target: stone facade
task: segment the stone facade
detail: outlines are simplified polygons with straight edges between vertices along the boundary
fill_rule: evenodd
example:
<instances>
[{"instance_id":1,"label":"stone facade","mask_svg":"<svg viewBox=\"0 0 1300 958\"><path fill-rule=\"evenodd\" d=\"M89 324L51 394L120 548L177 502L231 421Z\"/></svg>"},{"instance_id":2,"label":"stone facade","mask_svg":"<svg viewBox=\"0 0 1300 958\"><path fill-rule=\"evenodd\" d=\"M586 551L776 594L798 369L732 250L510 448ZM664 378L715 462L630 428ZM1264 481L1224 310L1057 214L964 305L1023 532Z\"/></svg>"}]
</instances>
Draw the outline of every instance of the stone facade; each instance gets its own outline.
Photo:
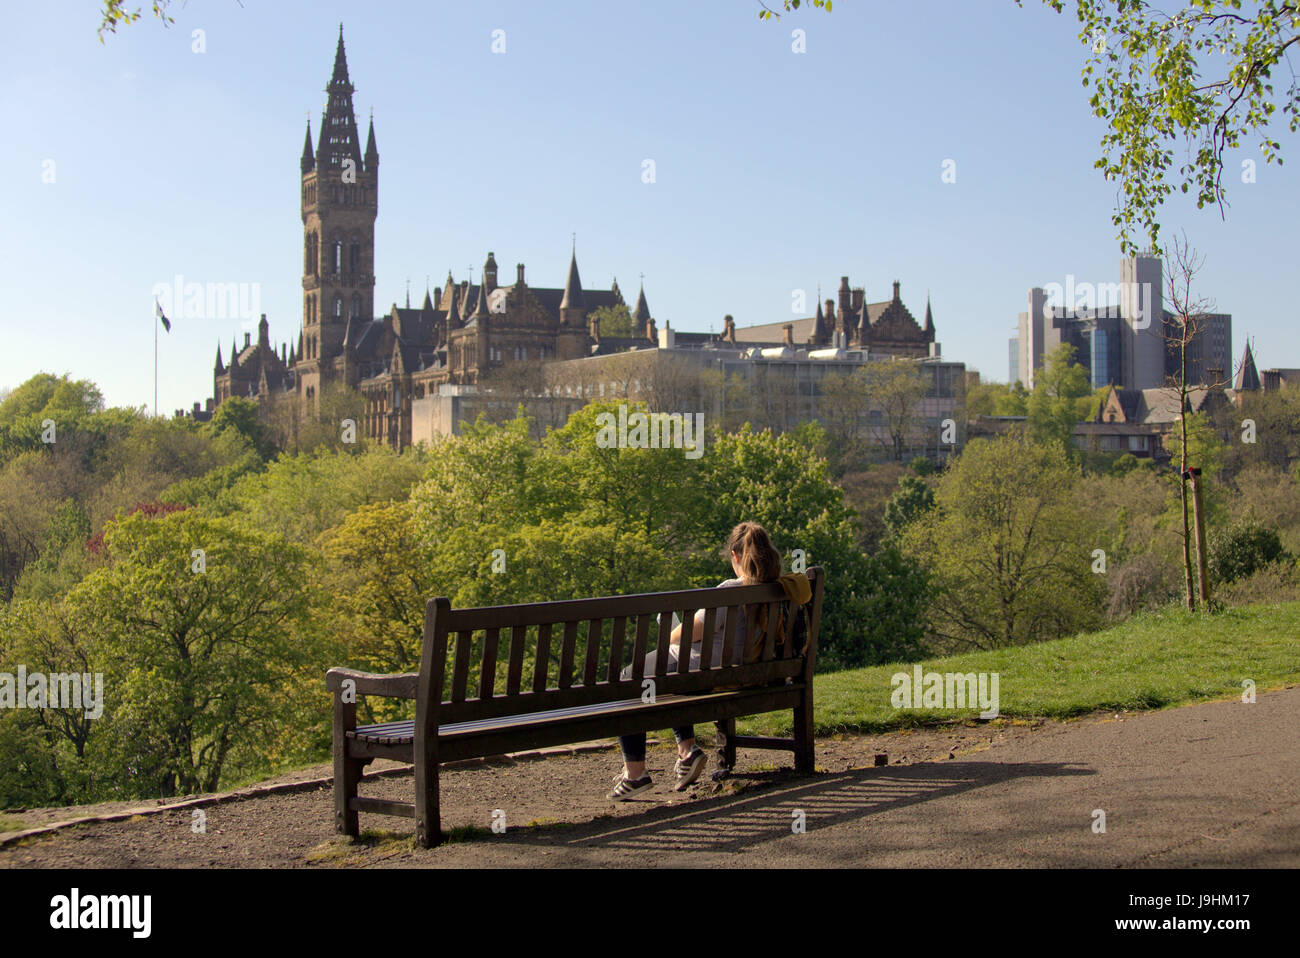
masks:
<instances>
[{"instance_id":1,"label":"stone facade","mask_svg":"<svg viewBox=\"0 0 1300 958\"><path fill-rule=\"evenodd\" d=\"M441 288L427 292L420 308L392 306L387 314L375 318L375 224L378 207L379 156L372 117L364 151L361 150L341 28L318 139L314 149L309 122L301 159L301 214L304 232L302 325L296 348L277 353L270 345L266 319L263 315L256 346L246 337L242 351L233 346L229 365L224 365L219 347L214 368L213 403L237 396L265 399L278 392L296 394L317 409L322 389L337 382L365 397L360 433L400 449L411 444L412 402L434 394L441 386L476 384L493 371L528 360L575 359L616 349L652 345L657 332L642 288L632 317L639 336L603 340L593 313L603 307L627 306L615 280L610 290L583 289L574 249L564 287L533 287L526 284L524 264L517 264L514 283L501 285L494 253L489 252L478 284L448 276Z\"/></svg>"}]
</instances>

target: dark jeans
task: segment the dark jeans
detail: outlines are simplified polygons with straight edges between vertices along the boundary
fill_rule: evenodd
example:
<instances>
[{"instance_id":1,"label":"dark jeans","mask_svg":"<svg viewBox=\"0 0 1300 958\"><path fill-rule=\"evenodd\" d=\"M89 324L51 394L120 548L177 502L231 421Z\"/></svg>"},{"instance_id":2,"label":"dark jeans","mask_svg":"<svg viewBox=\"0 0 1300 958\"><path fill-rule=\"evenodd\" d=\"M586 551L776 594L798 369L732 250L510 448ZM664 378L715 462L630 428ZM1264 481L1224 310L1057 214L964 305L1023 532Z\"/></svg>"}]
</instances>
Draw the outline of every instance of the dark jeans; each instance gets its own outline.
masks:
<instances>
[{"instance_id":1,"label":"dark jeans","mask_svg":"<svg viewBox=\"0 0 1300 958\"><path fill-rule=\"evenodd\" d=\"M635 733L618 737L625 762L644 762L646 755L646 733ZM678 743L695 737L693 726L673 728L674 735Z\"/></svg>"}]
</instances>

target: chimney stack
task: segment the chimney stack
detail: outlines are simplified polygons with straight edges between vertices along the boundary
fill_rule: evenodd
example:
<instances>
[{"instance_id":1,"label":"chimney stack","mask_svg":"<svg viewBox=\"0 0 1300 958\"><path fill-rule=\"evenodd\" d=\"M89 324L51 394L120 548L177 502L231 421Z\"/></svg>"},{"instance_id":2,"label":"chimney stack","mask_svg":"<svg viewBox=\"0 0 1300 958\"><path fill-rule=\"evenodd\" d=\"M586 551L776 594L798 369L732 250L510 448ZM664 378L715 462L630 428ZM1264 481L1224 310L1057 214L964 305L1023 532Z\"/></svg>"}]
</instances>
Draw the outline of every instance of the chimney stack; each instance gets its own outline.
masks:
<instances>
[{"instance_id":1,"label":"chimney stack","mask_svg":"<svg viewBox=\"0 0 1300 958\"><path fill-rule=\"evenodd\" d=\"M525 286L525 267L523 263L517 263L517 281L516 285L521 286Z\"/></svg>"},{"instance_id":2,"label":"chimney stack","mask_svg":"<svg viewBox=\"0 0 1300 958\"><path fill-rule=\"evenodd\" d=\"M730 343L735 343L735 327L734 318L729 314L724 317L723 340Z\"/></svg>"},{"instance_id":3,"label":"chimney stack","mask_svg":"<svg viewBox=\"0 0 1300 958\"><path fill-rule=\"evenodd\" d=\"M783 325L783 344L789 347L793 347L794 343L793 338L793 323L788 323Z\"/></svg>"}]
</instances>

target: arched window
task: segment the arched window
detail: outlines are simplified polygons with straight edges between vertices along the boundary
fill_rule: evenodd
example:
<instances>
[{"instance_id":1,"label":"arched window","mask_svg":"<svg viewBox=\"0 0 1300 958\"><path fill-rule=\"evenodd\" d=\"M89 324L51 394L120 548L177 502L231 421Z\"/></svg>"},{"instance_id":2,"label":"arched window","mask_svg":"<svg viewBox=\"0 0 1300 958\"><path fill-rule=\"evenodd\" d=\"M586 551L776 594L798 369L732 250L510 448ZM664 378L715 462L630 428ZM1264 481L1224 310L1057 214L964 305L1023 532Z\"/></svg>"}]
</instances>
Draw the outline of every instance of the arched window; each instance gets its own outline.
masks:
<instances>
[{"instance_id":1,"label":"arched window","mask_svg":"<svg viewBox=\"0 0 1300 958\"><path fill-rule=\"evenodd\" d=\"M343 318L343 299L341 295L336 294L334 298L334 318Z\"/></svg>"},{"instance_id":2,"label":"arched window","mask_svg":"<svg viewBox=\"0 0 1300 958\"><path fill-rule=\"evenodd\" d=\"M351 316L359 319L361 318L362 302L361 297L359 293L354 293L352 298L351 311Z\"/></svg>"},{"instance_id":3,"label":"arched window","mask_svg":"<svg viewBox=\"0 0 1300 958\"><path fill-rule=\"evenodd\" d=\"M351 242L349 253L349 268L353 273L359 269L361 261L361 248L359 242Z\"/></svg>"},{"instance_id":4,"label":"arched window","mask_svg":"<svg viewBox=\"0 0 1300 958\"><path fill-rule=\"evenodd\" d=\"M334 244L334 273L338 275L342 270L343 244L341 240L336 240Z\"/></svg>"}]
</instances>

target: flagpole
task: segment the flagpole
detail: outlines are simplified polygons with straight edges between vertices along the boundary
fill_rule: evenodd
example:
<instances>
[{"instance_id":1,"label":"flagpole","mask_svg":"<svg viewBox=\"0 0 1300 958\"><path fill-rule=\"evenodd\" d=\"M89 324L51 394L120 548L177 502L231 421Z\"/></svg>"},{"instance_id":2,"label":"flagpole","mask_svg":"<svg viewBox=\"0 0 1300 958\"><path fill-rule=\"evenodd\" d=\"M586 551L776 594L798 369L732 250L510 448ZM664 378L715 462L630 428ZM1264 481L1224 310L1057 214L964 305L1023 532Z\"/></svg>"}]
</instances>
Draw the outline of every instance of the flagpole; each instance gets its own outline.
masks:
<instances>
[{"instance_id":1,"label":"flagpole","mask_svg":"<svg viewBox=\"0 0 1300 958\"><path fill-rule=\"evenodd\" d=\"M154 410L153 414L156 419L158 415L158 339L157 330L159 323L159 316L155 313L153 324L155 332L155 379Z\"/></svg>"}]
</instances>

